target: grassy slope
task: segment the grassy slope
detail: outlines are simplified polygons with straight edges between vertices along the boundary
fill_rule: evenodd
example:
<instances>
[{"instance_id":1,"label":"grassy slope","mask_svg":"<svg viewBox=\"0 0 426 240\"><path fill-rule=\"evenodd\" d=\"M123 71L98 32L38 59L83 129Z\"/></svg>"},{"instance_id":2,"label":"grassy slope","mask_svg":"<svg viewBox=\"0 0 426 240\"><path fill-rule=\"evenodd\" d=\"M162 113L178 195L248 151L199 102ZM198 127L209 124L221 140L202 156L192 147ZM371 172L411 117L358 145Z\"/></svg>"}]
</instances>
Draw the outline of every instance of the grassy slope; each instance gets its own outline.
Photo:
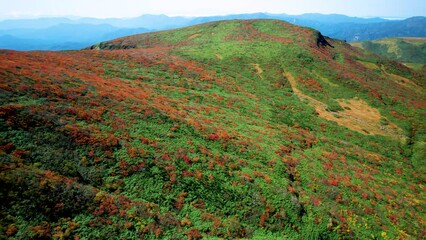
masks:
<instances>
[{"instance_id":1,"label":"grassy slope","mask_svg":"<svg viewBox=\"0 0 426 240\"><path fill-rule=\"evenodd\" d=\"M401 62L407 65L416 69L421 70L425 66L426 62L426 38L388 38L372 41L368 41L353 43L352 45L362 48L375 53L379 55L392 60Z\"/></svg>"},{"instance_id":2,"label":"grassy slope","mask_svg":"<svg viewBox=\"0 0 426 240\"><path fill-rule=\"evenodd\" d=\"M114 49L59 52L1 52L0 81L0 160L1 201L9 203L1 207L1 235L15 238L42 237L121 238L174 238L225 237L312 239L325 238L420 238L425 236L424 137L425 76L407 68L359 51L340 41L328 40L334 47L317 47L317 32L278 21L254 20L218 22L176 30L128 37L101 44L93 48ZM379 113L379 134L371 134L372 129L350 130L341 119L355 118L356 122L364 122L363 116L349 115L360 100ZM329 115L321 115L323 105L330 111ZM394 125L399 129L398 135L389 127ZM333 122L324 119L332 114Z\"/></svg>"}]
</instances>

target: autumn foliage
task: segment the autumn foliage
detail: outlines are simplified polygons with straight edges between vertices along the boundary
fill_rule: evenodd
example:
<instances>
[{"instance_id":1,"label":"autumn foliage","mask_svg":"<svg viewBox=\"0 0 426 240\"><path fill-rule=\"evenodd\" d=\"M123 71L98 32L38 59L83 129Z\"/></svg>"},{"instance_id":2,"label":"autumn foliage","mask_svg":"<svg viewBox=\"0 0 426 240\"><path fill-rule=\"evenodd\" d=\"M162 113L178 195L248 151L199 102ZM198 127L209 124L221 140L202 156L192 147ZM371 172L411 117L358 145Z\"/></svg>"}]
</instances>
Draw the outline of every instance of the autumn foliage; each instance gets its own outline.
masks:
<instances>
[{"instance_id":1,"label":"autumn foliage","mask_svg":"<svg viewBox=\"0 0 426 240\"><path fill-rule=\"evenodd\" d=\"M286 236L290 239L348 239L383 238L395 239L424 238L425 197L423 157L424 135L424 75L394 62L388 62L336 40L327 39L335 48L316 45L317 31L278 21L264 20L218 22L176 30L125 37L96 45L86 50L57 52L30 52L0 51L0 200L0 238L21 239L199 239L213 237L228 239L249 238L277 239ZM318 106L340 104L334 99L361 99L381 114L380 125L383 131L395 125L401 130L397 136L371 134L366 131L355 131L322 118L309 103L313 98ZM291 73L301 94L296 94L284 72ZM336 117L347 117L342 107L331 113ZM403 75L406 82L394 81Z\"/></svg>"}]
</instances>

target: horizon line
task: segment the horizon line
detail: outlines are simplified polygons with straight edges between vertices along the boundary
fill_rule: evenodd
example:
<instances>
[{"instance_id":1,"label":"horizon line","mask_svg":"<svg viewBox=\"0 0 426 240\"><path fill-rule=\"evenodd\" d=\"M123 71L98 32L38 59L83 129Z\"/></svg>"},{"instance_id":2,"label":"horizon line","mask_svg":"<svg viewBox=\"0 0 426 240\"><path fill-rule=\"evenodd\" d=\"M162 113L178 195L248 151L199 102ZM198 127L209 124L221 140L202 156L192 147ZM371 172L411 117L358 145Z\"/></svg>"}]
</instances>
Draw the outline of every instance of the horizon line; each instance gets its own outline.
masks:
<instances>
[{"instance_id":1,"label":"horizon line","mask_svg":"<svg viewBox=\"0 0 426 240\"><path fill-rule=\"evenodd\" d=\"M167 14L157 13L159 14L151 13L146 13L139 15L131 17L98 17L84 16L62 15L41 15L10 17L0 17L0 21L11 20L30 20L48 18L66 18L71 20L75 20L87 18L97 19L101 20L106 19L131 19L149 15L152 16L164 16L171 17L193 18L212 17L216 17L236 15L264 14L271 15L271 16L278 15L299 16L308 14L329 15L337 15L355 18L369 19L374 18L381 18L387 20L402 20L414 17L426 17L418 15L408 16L403 16L405 17L399 16L354 16L338 13L323 13L309 12L298 14L277 13L263 12L248 12L244 13L219 14L215 15L181 15Z\"/></svg>"}]
</instances>

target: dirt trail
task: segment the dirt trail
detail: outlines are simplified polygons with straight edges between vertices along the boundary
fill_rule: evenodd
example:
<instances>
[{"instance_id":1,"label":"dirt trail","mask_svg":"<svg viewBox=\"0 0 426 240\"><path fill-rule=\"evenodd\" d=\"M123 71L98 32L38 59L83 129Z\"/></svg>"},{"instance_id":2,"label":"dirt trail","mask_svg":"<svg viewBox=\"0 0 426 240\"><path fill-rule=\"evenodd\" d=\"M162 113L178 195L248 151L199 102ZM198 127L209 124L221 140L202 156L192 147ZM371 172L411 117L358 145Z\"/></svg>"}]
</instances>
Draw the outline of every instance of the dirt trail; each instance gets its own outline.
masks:
<instances>
[{"instance_id":1,"label":"dirt trail","mask_svg":"<svg viewBox=\"0 0 426 240\"><path fill-rule=\"evenodd\" d=\"M223 56L219 54L215 54L215 57L221 60L223 60Z\"/></svg>"},{"instance_id":2,"label":"dirt trail","mask_svg":"<svg viewBox=\"0 0 426 240\"><path fill-rule=\"evenodd\" d=\"M306 95L299 90L297 86L297 82L293 76L288 72L285 72L283 75L287 78L290 83L291 86L294 93L301 99L305 99L309 101L310 105L316 108L317 110L317 106L320 109L324 108L324 110L327 106L327 105L311 97Z\"/></svg>"},{"instance_id":3,"label":"dirt trail","mask_svg":"<svg viewBox=\"0 0 426 240\"><path fill-rule=\"evenodd\" d=\"M300 99L307 100L310 106L314 107L319 116L325 119L333 121L340 125L363 134L375 134L403 138L402 130L392 123L385 125L381 123L382 116L378 110L369 106L366 102L360 99L338 99L336 100L344 110L337 112L333 112L327 111L327 105L305 94L299 90L297 86L298 84L295 78L289 72L285 72L284 75L289 81L293 91Z\"/></svg>"}]
</instances>

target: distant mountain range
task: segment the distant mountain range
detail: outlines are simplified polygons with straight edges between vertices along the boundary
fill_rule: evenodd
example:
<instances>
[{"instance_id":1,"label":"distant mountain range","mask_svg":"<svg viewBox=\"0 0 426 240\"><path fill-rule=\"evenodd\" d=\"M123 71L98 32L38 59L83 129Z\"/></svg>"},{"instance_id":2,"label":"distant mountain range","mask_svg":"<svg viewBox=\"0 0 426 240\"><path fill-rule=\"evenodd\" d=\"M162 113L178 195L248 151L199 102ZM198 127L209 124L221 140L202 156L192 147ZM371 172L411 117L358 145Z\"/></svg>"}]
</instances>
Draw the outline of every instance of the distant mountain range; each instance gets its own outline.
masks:
<instances>
[{"instance_id":1,"label":"distant mountain range","mask_svg":"<svg viewBox=\"0 0 426 240\"><path fill-rule=\"evenodd\" d=\"M297 25L314 28L320 31L325 35L342 40L351 41L373 40L388 37L426 37L426 17L415 17L403 20L389 20L381 18L360 18L334 14L329 15L317 14L290 15L284 14L252 13L248 14L202 17L171 17L164 15L143 15L139 17L123 19L111 18L107 19L85 18L76 19L62 18L52 18L5 20L0 22L0 48L18 50L63 50L80 49L99 42L133 34L178 28L220 20L245 19L274 19L283 20Z\"/></svg>"}]
</instances>

